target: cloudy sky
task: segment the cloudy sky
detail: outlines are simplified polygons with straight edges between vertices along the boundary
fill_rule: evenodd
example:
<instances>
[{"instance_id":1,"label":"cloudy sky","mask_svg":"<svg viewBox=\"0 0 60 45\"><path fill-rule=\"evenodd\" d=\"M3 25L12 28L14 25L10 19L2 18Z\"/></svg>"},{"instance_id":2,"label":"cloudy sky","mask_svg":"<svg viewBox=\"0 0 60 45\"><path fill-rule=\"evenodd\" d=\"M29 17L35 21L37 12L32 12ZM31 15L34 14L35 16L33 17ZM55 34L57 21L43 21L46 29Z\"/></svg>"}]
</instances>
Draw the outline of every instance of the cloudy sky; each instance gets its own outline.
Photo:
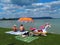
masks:
<instances>
[{"instance_id":1,"label":"cloudy sky","mask_svg":"<svg viewBox=\"0 0 60 45\"><path fill-rule=\"evenodd\" d=\"M26 16L29 17L30 16L30 17L43 17L43 16L50 16L50 17L60 18L60 0L27 0L26 2L25 0L13 0L13 1L12 0L0 0L0 2L1 4L0 4L0 18L6 17L5 18L9 18L10 17L11 18L11 17L14 18L15 17L16 18L16 17L23 17L23 16ZM13 3L16 2L16 4L18 4L19 3L19 6L18 5L8 4L8 3ZM24 6L29 3L28 2L32 4L28 6ZM4 4L4 3L7 3L7 4ZM33 1L33 3L31 3ZM23 6L21 6L22 4ZM11 2L12 1L12 2ZM30 1L30 2L29 1ZM2 2L2 3L1 2ZM4 2L4 3L3 2ZM25 4L25 5L24 4Z\"/></svg>"}]
</instances>

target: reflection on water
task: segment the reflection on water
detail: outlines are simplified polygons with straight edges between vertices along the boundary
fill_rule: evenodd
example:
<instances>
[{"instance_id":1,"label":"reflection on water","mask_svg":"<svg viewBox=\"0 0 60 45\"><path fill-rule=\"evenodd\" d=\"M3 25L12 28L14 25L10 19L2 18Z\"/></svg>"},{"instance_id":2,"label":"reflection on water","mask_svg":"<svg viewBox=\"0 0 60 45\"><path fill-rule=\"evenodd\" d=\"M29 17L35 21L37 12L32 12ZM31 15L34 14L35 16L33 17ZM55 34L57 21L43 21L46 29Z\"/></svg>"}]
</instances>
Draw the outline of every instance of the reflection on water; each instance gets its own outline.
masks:
<instances>
[{"instance_id":1,"label":"reflection on water","mask_svg":"<svg viewBox=\"0 0 60 45\"><path fill-rule=\"evenodd\" d=\"M60 34L60 19L34 19L34 22L32 23L22 23L17 21L19 20L1 20L0 23L0 27L11 28L15 23L19 29L20 24L23 24L25 26L26 30L29 30L30 27L33 27L40 28L38 27L47 22L49 22L50 23L52 27L47 30L49 32Z\"/></svg>"}]
</instances>

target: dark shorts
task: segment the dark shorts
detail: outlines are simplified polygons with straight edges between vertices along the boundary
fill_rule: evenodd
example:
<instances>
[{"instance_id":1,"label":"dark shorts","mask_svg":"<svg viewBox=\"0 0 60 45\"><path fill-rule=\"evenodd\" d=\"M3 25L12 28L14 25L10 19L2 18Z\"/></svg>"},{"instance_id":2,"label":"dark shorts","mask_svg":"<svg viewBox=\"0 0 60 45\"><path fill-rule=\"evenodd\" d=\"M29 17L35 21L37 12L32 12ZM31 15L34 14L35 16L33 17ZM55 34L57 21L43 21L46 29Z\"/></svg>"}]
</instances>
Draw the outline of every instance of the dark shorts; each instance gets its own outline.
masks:
<instances>
[{"instance_id":1,"label":"dark shorts","mask_svg":"<svg viewBox=\"0 0 60 45\"><path fill-rule=\"evenodd\" d=\"M23 30L19 32L24 32L26 30Z\"/></svg>"}]
</instances>

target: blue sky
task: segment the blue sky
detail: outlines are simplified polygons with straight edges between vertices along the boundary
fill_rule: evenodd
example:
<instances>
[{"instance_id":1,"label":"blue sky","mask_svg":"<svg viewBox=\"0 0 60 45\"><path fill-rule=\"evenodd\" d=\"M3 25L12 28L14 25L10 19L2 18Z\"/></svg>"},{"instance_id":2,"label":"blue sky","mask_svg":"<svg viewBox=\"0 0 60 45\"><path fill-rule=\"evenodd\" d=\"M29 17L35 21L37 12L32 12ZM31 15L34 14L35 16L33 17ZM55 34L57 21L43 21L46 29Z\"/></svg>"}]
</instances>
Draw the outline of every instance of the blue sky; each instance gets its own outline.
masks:
<instances>
[{"instance_id":1,"label":"blue sky","mask_svg":"<svg viewBox=\"0 0 60 45\"><path fill-rule=\"evenodd\" d=\"M47 2L56 1L58 0L40 0L40 2Z\"/></svg>"},{"instance_id":2,"label":"blue sky","mask_svg":"<svg viewBox=\"0 0 60 45\"><path fill-rule=\"evenodd\" d=\"M59 0L38 0L38 2L44 3L48 2L57 1Z\"/></svg>"},{"instance_id":3,"label":"blue sky","mask_svg":"<svg viewBox=\"0 0 60 45\"><path fill-rule=\"evenodd\" d=\"M59 1L57 0L11 0L12 3L15 4L22 6L24 5L28 5L32 3L45 3L55 1ZM6 1L7 1L8 0L6 0Z\"/></svg>"}]
</instances>

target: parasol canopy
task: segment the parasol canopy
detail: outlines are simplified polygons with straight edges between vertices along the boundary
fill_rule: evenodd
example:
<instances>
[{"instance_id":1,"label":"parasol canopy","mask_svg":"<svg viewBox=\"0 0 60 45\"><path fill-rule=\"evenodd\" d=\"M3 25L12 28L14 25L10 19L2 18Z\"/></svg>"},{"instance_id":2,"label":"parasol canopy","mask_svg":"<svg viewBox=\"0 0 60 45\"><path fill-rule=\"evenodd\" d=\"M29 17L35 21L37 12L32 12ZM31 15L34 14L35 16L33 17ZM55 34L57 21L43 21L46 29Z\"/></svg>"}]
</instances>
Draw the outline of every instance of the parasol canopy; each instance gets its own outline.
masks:
<instances>
[{"instance_id":1,"label":"parasol canopy","mask_svg":"<svg viewBox=\"0 0 60 45\"><path fill-rule=\"evenodd\" d=\"M23 17L18 19L20 20L18 21L23 22L33 22L33 19L29 17Z\"/></svg>"}]
</instances>

